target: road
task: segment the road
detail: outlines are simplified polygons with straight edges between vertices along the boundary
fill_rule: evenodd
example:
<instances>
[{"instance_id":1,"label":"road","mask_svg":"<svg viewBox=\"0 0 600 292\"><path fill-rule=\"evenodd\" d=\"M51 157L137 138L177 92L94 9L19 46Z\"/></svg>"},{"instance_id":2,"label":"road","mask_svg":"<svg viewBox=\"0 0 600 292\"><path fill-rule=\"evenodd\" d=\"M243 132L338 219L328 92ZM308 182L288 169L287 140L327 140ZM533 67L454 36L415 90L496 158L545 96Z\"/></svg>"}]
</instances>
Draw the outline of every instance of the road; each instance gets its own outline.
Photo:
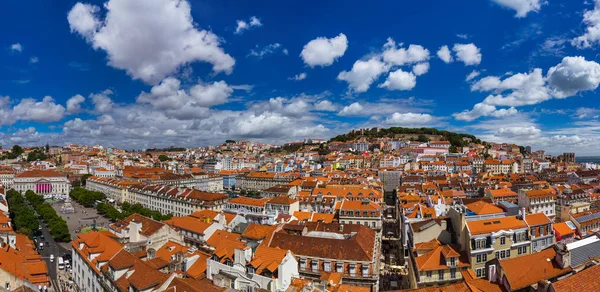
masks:
<instances>
[{"instance_id":1,"label":"road","mask_svg":"<svg viewBox=\"0 0 600 292\"><path fill-rule=\"evenodd\" d=\"M57 282L58 276L57 258L67 253L71 254L71 251L62 246L55 241L48 228L45 222L40 219L40 225L42 228L42 233L44 237L43 241L40 237L37 238L38 242L44 242L44 250L37 250L46 262L48 267L49 275L52 280L52 287L58 287ZM54 254L55 259L54 262L50 262L50 255Z\"/></svg>"}]
</instances>

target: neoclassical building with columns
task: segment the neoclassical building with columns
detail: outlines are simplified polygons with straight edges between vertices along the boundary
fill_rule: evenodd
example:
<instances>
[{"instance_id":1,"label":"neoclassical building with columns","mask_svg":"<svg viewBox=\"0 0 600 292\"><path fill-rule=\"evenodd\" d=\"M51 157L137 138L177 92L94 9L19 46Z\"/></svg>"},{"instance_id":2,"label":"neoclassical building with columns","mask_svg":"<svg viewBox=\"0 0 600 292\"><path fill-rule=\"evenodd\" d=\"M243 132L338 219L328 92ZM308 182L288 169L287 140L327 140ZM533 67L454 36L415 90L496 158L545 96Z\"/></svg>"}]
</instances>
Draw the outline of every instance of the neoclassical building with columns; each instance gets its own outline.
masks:
<instances>
[{"instance_id":1,"label":"neoclassical building with columns","mask_svg":"<svg viewBox=\"0 0 600 292\"><path fill-rule=\"evenodd\" d=\"M52 170L28 170L14 176L13 187L14 189L22 193L26 192L27 190L31 190L40 195L69 194L71 189L71 185L66 175Z\"/></svg>"}]
</instances>

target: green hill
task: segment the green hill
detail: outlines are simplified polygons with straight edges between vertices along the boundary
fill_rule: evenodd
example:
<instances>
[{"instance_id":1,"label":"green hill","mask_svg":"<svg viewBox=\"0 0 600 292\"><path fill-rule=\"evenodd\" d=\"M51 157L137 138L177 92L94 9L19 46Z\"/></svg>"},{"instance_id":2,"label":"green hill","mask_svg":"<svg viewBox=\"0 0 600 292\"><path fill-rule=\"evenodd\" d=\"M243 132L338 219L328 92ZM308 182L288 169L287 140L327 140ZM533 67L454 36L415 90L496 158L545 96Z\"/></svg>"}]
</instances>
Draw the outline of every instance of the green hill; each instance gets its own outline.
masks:
<instances>
[{"instance_id":1,"label":"green hill","mask_svg":"<svg viewBox=\"0 0 600 292\"><path fill-rule=\"evenodd\" d=\"M331 138L329 142L342 142L351 141L362 137L367 138L401 138L425 142L431 139L431 137L437 137L436 139L449 141L454 147L462 147L468 145L468 141L466 141L462 138L469 138L471 142L477 143L478 144L483 142L473 135L458 133L432 128L412 128L392 127L390 128L376 128L350 131L350 133L344 134Z\"/></svg>"}]
</instances>

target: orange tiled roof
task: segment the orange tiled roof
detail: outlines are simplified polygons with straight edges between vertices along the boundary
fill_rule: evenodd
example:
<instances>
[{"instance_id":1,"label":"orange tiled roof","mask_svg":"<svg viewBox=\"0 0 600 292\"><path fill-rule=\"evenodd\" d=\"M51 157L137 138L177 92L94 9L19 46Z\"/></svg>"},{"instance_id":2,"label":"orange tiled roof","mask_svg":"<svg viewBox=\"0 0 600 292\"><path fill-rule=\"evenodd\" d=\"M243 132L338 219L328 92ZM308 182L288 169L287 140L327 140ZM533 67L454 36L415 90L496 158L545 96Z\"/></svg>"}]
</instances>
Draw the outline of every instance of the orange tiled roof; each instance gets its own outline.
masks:
<instances>
[{"instance_id":1,"label":"orange tiled roof","mask_svg":"<svg viewBox=\"0 0 600 292\"><path fill-rule=\"evenodd\" d=\"M551 284L552 287L555 292L572 292L595 291L600 291L600 281L598 281L598 277L600 274L600 266L594 266L579 272L574 275L568 277Z\"/></svg>"},{"instance_id":2,"label":"orange tiled roof","mask_svg":"<svg viewBox=\"0 0 600 292\"><path fill-rule=\"evenodd\" d=\"M502 230L509 230L525 228L527 227L524 221L520 220L515 216L509 216L509 217L486 219L484 220L478 220L470 221L466 222L470 232L472 235L485 234Z\"/></svg>"},{"instance_id":3,"label":"orange tiled roof","mask_svg":"<svg viewBox=\"0 0 600 292\"><path fill-rule=\"evenodd\" d=\"M539 225L550 224L551 220L543 213L533 213L535 214L530 214L526 215L524 220L526 221L529 226L535 226Z\"/></svg>"},{"instance_id":4,"label":"orange tiled roof","mask_svg":"<svg viewBox=\"0 0 600 292\"><path fill-rule=\"evenodd\" d=\"M575 234L575 230L571 229L566 222L560 222L562 223L553 224L553 228L560 236L565 237L563 236L573 235Z\"/></svg>"},{"instance_id":5,"label":"orange tiled roof","mask_svg":"<svg viewBox=\"0 0 600 292\"><path fill-rule=\"evenodd\" d=\"M467 207L467 208L478 215L482 215L493 214L502 213L505 211L504 210L492 204L488 203L484 201L477 201L472 203L464 205Z\"/></svg>"},{"instance_id":6,"label":"orange tiled roof","mask_svg":"<svg viewBox=\"0 0 600 292\"><path fill-rule=\"evenodd\" d=\"M511 290L515 291L529 286L538 283L539 281L554 278L572 271L570 267L562 269L554 259L556 255L555 249L551 247L539 252L500 261L500 265L503 270L507 281L509 282Z\"/></svg>"}]
</instances>

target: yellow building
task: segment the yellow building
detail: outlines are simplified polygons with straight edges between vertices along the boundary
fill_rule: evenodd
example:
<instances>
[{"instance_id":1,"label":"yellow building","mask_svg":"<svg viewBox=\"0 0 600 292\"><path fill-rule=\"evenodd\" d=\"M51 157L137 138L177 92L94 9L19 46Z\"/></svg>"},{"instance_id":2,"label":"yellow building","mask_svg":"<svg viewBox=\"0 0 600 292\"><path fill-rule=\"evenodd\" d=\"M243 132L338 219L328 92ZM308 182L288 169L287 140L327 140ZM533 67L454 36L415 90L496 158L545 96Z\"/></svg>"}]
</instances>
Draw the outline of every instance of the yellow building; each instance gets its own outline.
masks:
<instances>
[{"instance_id":1,"label":"yellow building","mask_svg":"<svg viewBox=\"0 0 600 292\"><path fill-rule=\"evenodd\" d=\"M471 261L471 268L475 273L477 277L485 277L487 274L485 263L496 258L501 259L512 258L531 253L530 247L531 243L527 225L523 220L514 216L497 218L481 220L467 221L466 224L468 235L467 253Z\"/></svg>"}]
</instances>

